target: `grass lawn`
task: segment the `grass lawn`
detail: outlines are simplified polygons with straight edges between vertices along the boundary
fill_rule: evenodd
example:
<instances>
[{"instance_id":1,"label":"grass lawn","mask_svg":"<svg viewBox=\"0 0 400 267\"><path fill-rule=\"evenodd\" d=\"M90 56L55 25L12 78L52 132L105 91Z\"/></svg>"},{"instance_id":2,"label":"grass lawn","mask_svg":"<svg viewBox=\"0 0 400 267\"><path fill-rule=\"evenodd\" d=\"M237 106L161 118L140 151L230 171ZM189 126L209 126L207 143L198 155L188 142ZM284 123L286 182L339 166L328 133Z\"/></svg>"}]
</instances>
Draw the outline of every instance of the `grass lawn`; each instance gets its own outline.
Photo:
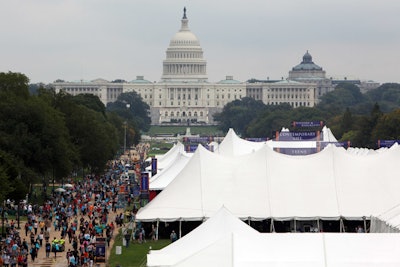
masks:
<instances>
[{"instance_id":1,"label":"grass lawn","mask_svg":"<svg viewBox=\"0 0 400 267\"><path fill-rule=\"evenodd\" d=\"M149 240L145 243L141 244L135 243L131 241L128 248L122 246L122 240L121 234L120 232L117 236L112 249L110 257L108 260L108 266L113 267L118 265L118 264L122 267L135 267L146 266L147 254L149 251L149 247L152 247L152 249L160 249L170 244L172 242L169 240L159 240L155 242ZM116 246L121 246L122 248L122 255L115 255L116 250Z\"/></svg>"}]
</instances>

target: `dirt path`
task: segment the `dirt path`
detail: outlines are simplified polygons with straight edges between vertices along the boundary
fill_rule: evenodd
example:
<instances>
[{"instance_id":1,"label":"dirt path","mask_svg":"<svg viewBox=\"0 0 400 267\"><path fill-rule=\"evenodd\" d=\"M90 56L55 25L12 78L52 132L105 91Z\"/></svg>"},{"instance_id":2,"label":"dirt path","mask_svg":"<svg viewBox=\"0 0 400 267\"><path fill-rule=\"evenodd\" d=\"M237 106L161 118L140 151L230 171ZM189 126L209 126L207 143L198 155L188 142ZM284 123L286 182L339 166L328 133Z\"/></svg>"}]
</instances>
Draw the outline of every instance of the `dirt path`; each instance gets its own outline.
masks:
<instances>
[{"instance_id":1,"label":"dirt path","mask_svg":"<svg viewBox=\"0 0 400 267\"><path fill-rule=\"evenodd\" d=\"M39 249L37 258L32 262L30 255L28 261L28 266L47 267L68 267L68 262L66 257L66 253L70 248L71 252L73 250L72 243L69 243L68 237L66 238L65 247L65 251L57 253L56 257L54 257L54 253L50 253L49 258L46 258L45 246L45 242L43 239L43 246ZM111 241L109 246L106 251L106 257L108 260L116 235L118 234L119 228L116 226L113 233L113 237ZM50 243L55 236L58 240L60 237L61 231L55 231L53 226L50 231ZM116 213L112 212L109 214L108 223L115 222L115 216L123 211L118 209ZM96 266L102 267L109 266L105 263L94 263L92 267L98 267ZM29 236L25 236L25 231L21 231L21 236L27 240L29 240ZM87 215L84 219L88 219ZM21 225L25 225L24 221Z\"/></svg>"}]
</instances>

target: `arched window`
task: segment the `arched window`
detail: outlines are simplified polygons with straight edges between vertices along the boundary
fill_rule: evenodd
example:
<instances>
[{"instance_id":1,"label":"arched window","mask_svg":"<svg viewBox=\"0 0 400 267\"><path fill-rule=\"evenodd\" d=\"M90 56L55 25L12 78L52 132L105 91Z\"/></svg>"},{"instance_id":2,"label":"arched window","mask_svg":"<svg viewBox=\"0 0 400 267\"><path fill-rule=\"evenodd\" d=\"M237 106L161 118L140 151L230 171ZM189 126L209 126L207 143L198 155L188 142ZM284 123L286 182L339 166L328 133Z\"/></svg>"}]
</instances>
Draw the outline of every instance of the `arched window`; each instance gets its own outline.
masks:
<instances>
[{"instance_id":1,"label":"arched window","mask_svg":"<svg viewBox=\"0 0 400 267\"><path fill-rule=\"evenodd\" d=\"M200 111L200 116L203 117L203 113L204 112Z\"/></svg>"},{"instance_id":2,"label":"arched window","mask_svg":"<svg viewBox=\"0 0 400 267\"><path fill-rule=\"evenodd\" d=\"M165 117L168 117L168 113L169 112L165 111Z\"/></svg>"}]
</instances>

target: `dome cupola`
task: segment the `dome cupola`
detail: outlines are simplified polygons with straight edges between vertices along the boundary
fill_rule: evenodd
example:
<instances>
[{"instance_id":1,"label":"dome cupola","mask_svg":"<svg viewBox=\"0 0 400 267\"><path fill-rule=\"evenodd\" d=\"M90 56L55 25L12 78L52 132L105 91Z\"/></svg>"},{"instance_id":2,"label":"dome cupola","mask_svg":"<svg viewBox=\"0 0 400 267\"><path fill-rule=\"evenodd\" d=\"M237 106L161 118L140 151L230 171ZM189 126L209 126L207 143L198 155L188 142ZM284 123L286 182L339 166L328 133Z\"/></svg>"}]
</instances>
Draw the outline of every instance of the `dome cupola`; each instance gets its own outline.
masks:
<instances>
[{"instance_id":1,"label":"dome cupola","mask_svg":"<svg viewBox=\"0 0 400 267\"><path fill-rule=\"evenodd\" d=\"M186 13L186 8L184 8L184 12L181 21L181 28L172 38L166 52L166 58L163 62L163 68L162 81L174 80L195 81L207 81L206 70L206 62L203 58L203 52L198 39L190 30L188 25L188 21Z\"/></svg>"}]
</instances>

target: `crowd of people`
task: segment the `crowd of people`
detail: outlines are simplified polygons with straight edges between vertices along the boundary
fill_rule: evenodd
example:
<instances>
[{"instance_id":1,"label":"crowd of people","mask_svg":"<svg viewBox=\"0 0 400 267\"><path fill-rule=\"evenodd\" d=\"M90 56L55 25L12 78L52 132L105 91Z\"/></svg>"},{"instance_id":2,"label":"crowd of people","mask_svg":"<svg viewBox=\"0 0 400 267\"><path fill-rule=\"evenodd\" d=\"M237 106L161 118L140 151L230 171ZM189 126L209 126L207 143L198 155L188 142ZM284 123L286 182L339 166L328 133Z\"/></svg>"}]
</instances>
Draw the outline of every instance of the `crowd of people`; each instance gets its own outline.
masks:
<instances>
[{"instance_id":1,"label":"crowd of people","mask_svg":"<svg viewBox=\"0 0 400 267\"><path fill-rule=\"evenodd\" d=\"M55 192L41 205L27 205L25 212L27 220L23 224L22 229L17 229L14 221L5 219L6 236L1 245L0 266L26 266L30 263L37 261L39 251L44 250L46 259L54 256L55 260L60 254L67 259L68 266L72 267L81 266L93 266L97 258L103 256L96 253L96 240L100 237L105 238L109 246L116 226L114 216L118 217L117 205L120 201L119 189L121 183L112 175L105 175L100 177L88 176L63 192Z\"/></svg>"}]
</instances>

